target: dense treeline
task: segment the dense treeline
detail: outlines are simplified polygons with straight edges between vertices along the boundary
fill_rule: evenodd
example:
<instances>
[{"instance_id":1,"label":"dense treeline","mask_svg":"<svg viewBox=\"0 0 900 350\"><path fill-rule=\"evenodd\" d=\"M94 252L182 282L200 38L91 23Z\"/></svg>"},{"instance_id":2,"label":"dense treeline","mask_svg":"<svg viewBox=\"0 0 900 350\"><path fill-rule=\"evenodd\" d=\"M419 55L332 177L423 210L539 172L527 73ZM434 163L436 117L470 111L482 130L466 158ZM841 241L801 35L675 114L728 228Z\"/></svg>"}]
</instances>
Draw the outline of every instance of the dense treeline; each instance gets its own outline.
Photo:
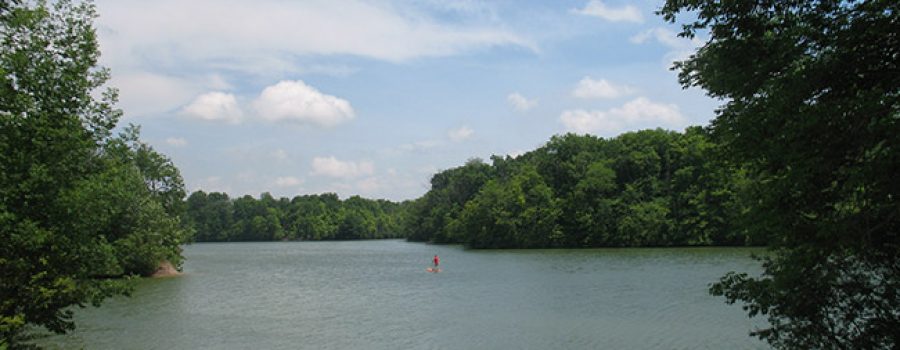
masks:
<instances>
[{"instance_id":1,"label":"dense treeline","mask_svg":"<svg viewBox=\"0 0 900 350\"><path fill-rule=\"evenodd\" d=\"M693 126L682 133L657 129L628 133L609 139L571 134L554 137L542 147L516 158L493 157L490 165L476 159L433 176L431 190L418 200L401 203L352 197L342 201L334 194L309 195L276 199L266 192L257 199L250 196L231 198L225 193L196 191L186 201L186 221L195 233L194 240L199 242L218 241L331 240L394 238L443 243L461 243L476 248L596 247L623 246L743 245L764 243L740 229L739 219L745 207L740 194L747 182L741 171L718 157L718 149L704 129Z\"/></svg>"},{"instance_id":2,"label":"dense treeline","mask_svg":"<svg viewBox=\"0 0 900 350\"><path fill-rule=\"evenodd\" d=\"M52 3L4 2L0 9L0 182L0 348L18 348L27 325L36 325L61 333L74 328L71 306L98 305L106 297L130 292L131 284L125 276L151 274L165 259L177 266L181 263L180 245L190 233L180 221L185 193L178 170L169 159L140 141L137 127L129 127L117 135L113 132L123 112L115 108L116 90L97 93L109 77L107 70L95 67L99 54L93 23L94 9L90 3L74 5L68 1L60 0Z\"/></svg>"},{"instance_id":3,"label":"dense treeline","mask_svg":"<svg viewBox=\"0 0 900 350\"><path fill-rule=\"evenodd\" d=\"M657 129L627 133L610 139L570 134L554 137L544 146L516 158L494 156L490 165L477 159L469 161L463 166L438 173L431 180L432 189L412 204L405 228L410 241L455 242L478 248L599 247L620 246L727 245L762 244L761 240L750 235L736 224L745 206L741 194L746 181L739 168L720 160L717 147L703 128L692 127L681 133Z\"/></svg>"},{"instance_id":4,"label":"dense treeline","mask_svg":"<svg viewBox=\"0 0 900 350\"><path fill-rule=\"evenodd\" d=\"M683 133L647 129L610 139L573 135L555 136L543 147L516 158L493 157L491 165L478 160L434 175L430 192L414 202L401 204L352 197L344 201L331 194L276 200L268 195L230 199L226 194L195 192L185 204L181 176L170 160L140 141L137 127L113 134L120 117L115 90L97 91L109 78L108 71L96 66L98 58L94 5L59 1L0 1L0 331L0 349L20 347L22 330L33 324L59 333L73 328L71 306L96 305L109 296L128 293L128 280L110 278L151 273L162 259L180 264L180 245L196 227L196 241L386 238L400 235L416 241L461 242L473 247L559 247L770 244L772 252L763 258L763 275L728 274L710 290L732 302L743 302L750 315L766 315L770 326L753 333L779 349L835 348L890 349L900 345L900 209L900 181L895 180L900 164L900 72L896 65L900 41L897 1L861 1L725 2L710 0L669 0L659 12L671 23L684 14L683 36L710 35L700 50L676 65L684 87L698 86L724 103L709 129L689 128Z\"/></svg>"},{"instance_id":5,"label":"dense treeline","mask_svg":"<svg viewBox=\"0 0 900 350\"><path fill-rule=\"evenodd\" d=\"M322 240L340 240L394 238L402 237L400 226L403 212L400 204L384 200L372 200L354 196L342 201L333 193L297 196L292 199L284 198L276 199L264 192L259 199L248 196L231 199L226 193L196 191L187 198L187 221L195 231L194 240L199 242L220 241Z\"/></svg>"}]
</instances>

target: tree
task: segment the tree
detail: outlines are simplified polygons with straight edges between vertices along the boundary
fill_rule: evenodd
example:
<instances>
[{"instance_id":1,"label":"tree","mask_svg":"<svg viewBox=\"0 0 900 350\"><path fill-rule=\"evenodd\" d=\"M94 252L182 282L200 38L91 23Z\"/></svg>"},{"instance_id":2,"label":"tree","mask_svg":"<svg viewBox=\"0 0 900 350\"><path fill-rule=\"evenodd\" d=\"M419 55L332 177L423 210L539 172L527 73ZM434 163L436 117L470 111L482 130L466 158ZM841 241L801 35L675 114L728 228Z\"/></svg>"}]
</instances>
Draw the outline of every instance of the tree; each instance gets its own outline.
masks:
<instances>
[{"instance_id":1,"label":"tree","mask_svg":"<svg viewBox=\"0 0 900 350\"><path fill-rule=\"evenodd\" d=\"M660 197L654 200L638 202L627 205L624 209L624 214L620 220L618 227L619 235L618 239L624 240L625 245L632 246L657 246L678 244L682 242L673 241L667 236L670 231L670 223L667 219L668 209Z\"/></svg>"},{"instance_id":2,"label":"tree","mask_svg":"<svg viewBox=\"0 0 900 350\"><path fill-rule=\"evenodd\" d=\"M545 183L534 167L528 167L511 179L504 181L493 180L487 183L474 199L466 204L459 217L451 226L456 232L455 236L470 246L478 248L536 248L556 246L561 242L562 236L558 223L560 212L558 201L553 197L552 191Z\"/></svg>"},{"instance_id":3,"label":"tree","mask_svg":"<svg viewBox=\"0 0 900 350\"><path fill-rule=\"evenodd\" d=\"M42 325L54 331L72 329L71 312L63 309L71 304L97 303L105 297L119 292L124 285L111 281L91 281L90 264L108 261L111 254L110 248L98 250L97 238L70 226L74 219L70 209L58 201L63 193L71 191L91 176L92 155L108 130L103 127L118 120L117 113L91 98L90 92L105 81L105 72L92 70L97 58L96 43L91 26L92 9L60 2L55 9L26 7L14 4L3 17L0 56L0 162L3 171L0 180L0 238L2 282L0 289L0 344L15 344L16 338L26 323ZM81 123L92 122L86 129Z\"/></svg>"},{"instance_id":4,"label":"tree","mask_svg":"<svg viewBox=\"0 0 900 350\"><path fill-rule=\"evenodd\" d=\"M116 90L93 94L108 80L109 72L96 66L99 55L93 21L96 16L92 4L58 0L49 5L45 2L4 2L0 9L0 177L0 348L20 346L25 325L36 325L61 333L74 328L72 306L98 305L109 296L128 293L131 287L128 279L112 278L153 272L161 260L168 259L177 265L181 261L179 246L185 235L174 207L166 205L183 201L183 190L177 170L168 159L147 147L137 149L137 129L114 137L113 132L122 112L115 108ZM152 188L149 182L163 179L168 185L167 189ZM159 165L166 173L155 173L146 165ZM139 161L142 155L148 156L148 162Z\"/></svg>"},{"instance_id":5,"label":"tree","mask_svg":"<svg viewBox=\"0 0 900 350\"><path fill-rule=\"evenodd\" d=\"M576 206L573 211L577 227L568 235L572 246L583 246L612 245L611 237L615 229L615 220L612 210L614 203L614 196L617 189L615 181L616 173L607 166L606 162L599 161L590 165L584 175L576 186L570 203Z\"/></svg>"},{"instance_id":6,"label":"tree","mask_svg":"<svg viewBox=\"0 0 900 350\"><path fill-rule=\"evenodd\" d=\"M432 189L412 205L413 219L408 223L409 239L416 241L430 241L440 243L453 242L457 240L447 228L458 218L466 203L473 198L492 176L492 168L480 159L475 158L468 161L462 166L437 173L431 179Z\"/></svg>"},{"instance_id":7,"label":"tree","mask_svg":"<svg viewBox=\"0 0 900 350\"><path fill-rule=\"evenodd\" d=\"M767 237L773 253L763 258L764 273L758 277L731 273L710 288L713 294L725 296L728 302L743 302L750 315L766 315L771 326L753 333L778 348L825 348L884 349L900 347L900 182L895 178L900 169L900 3L894 1L757 1L669 0L659 12L672 23L684 12L690 12L682 35L689 37L709 32L709 41L688 59L676 64L682 85L704 87L711 96L725 101L711 127L714 135L735 161L745 164L753 181L754 206L749 214L750 230Z\"/></svg>"},{"instance_id":8,"label":"tree","mask_svg":"<svg viewBox=\"0 0 900 350\"><path fill-rule=\"evenodd\" d=\"M749 238L746 230L735 229L734 221L748 202L742 195L746 179L741 168L720 158L720 148L701 127L690 127L683 133L656 129L626 133L610 139L571 134L553 137L542 147L515 158L493 156L491 166L472 160L464 166L443 171L433 176L431 190L410 205L404 224L409 240L465 243L472 247L516 248L533 247L582 247L672 245L740 245L766 242ZM544 219L522 225L523 216Z\"/></svg>"},{"instance_id":9,"label":"tree","mask_svg":"<svg viewBox=\"0 0 900 350\"><path fill-rule=\"evenodd\" d=\"M268 193L261 194L258 200L248 195L232 200L226 194L215 192L207 194L198 190L189 196L186 206L189 222L184 226L196 231L196 241L259 241L288 240L377 239L403 236L400 224L406 212L405 207L386 200L373 200L354 196L342 202L335 193L297 196L292 199L282 197L277 199Z\"/></svg>"},{"instance_id":10,"label":"tree","mask_svg":"<svg viewBox=\"0 0 900 350\"><path fill-rule=\"evenodd\" d=\"M123 138L129 147L132 155L131 160L139 169L146 185L150 192L169 214L175 216L182 216L186 210L184 199L186 195L183 180L178 169L168 157L155 151L152 146L140 141L139 137L140 127L131 125L124 131Z\"/></svg>"}]
</instances>

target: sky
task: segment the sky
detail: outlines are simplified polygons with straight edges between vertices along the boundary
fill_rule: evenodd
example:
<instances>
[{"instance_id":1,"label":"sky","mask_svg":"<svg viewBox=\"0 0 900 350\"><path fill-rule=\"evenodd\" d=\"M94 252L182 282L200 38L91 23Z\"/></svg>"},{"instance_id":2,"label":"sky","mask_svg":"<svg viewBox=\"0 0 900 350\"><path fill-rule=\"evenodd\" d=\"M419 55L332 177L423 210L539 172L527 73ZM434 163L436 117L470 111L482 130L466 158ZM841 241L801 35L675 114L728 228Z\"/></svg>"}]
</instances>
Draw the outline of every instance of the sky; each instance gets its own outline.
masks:
<instances>
[{"instance_id":1,"label":"sky","mask_svg":"<svg viewBox=\"0 0 900 350\"><path fill-rule=\"evenodd\" d=\"M675 36L679 28L654 14L662 1L497 1L227 0L97 0L101 63L112 70L109 86L119 89L122 124L140 124L143 140L175 161L189 191L225 192L232 196L270 194L279 197L335 192L343 199L353 195L394 200L414 199L427 192L432 174L461 165L473 157L488 160L491 155L514 157L544 145L553 135L572 133L612 137L631 130L659 128L681 131L689 125L707 125L718 103L696 88L682 89L670 66L703 44L702 37L691 40Z\"/></svg>"}]
</instances>

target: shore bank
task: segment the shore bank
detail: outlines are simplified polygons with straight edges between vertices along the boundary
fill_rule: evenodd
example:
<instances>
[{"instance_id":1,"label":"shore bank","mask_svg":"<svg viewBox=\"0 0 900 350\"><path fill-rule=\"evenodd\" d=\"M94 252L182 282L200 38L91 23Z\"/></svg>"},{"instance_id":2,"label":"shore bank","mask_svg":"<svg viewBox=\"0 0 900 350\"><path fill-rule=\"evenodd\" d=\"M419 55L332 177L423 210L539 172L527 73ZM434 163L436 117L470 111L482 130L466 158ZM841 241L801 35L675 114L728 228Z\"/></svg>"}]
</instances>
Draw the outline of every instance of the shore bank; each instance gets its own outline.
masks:
<instances>
[{"instance_id":1,"label":"shore bank","mask_svg":"<svg viewBox=\"0 0 900 350\"><path fill-rule=\"evenodd\" d=\"M157 270L152 274L148 277L157 278L178 276L183 273L179 271L168 261L164 261L160 263L160 264Z\"/></svg>"}]
</instances>

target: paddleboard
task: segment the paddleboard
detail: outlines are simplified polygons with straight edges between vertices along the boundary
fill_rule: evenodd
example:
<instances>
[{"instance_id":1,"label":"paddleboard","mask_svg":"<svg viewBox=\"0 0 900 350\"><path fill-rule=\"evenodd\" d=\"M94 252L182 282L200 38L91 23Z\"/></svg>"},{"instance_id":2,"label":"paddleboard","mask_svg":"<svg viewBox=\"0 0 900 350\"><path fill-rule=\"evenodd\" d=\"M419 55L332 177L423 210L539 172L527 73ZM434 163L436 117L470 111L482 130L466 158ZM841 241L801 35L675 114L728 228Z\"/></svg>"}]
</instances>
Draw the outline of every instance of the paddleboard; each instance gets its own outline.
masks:
<instances>
[{"instance_id":1,"label":"paddleboard","mask_svg":"<svg viewBox=\"0 0 900 350\"><path fill-rule=\"evenodd\" d=\"M440 268L436 268L428 267L430 268L426 268L427 273L428 272L431 272L436 273L441 272Z\"/></svg>"}]
</instances>

